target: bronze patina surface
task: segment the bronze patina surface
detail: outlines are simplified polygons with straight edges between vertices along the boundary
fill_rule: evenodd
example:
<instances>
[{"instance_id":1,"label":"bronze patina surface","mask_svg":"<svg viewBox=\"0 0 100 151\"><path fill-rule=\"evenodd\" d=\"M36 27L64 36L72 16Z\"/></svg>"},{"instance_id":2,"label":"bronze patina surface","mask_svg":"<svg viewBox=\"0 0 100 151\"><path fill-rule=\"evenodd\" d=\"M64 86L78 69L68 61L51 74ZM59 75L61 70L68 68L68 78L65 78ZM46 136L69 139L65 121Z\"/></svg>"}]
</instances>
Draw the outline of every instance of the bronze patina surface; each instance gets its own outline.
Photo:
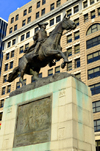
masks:
<instances>
[{"instance_id":1,"label":"bronze patina surface","mask_svg":"<svg viewBox=\"0 0 100 151\"><path fill-rule=\"evenodd\" d=\"M14 148L17 147L30 145L35 144L41 143L48 142L51 140L51 115L52 101L50 96L47 97L36 101L35 101L22 105L18 106L17 118L15 131L14 144Z\"/></svg>"}]
</instances>

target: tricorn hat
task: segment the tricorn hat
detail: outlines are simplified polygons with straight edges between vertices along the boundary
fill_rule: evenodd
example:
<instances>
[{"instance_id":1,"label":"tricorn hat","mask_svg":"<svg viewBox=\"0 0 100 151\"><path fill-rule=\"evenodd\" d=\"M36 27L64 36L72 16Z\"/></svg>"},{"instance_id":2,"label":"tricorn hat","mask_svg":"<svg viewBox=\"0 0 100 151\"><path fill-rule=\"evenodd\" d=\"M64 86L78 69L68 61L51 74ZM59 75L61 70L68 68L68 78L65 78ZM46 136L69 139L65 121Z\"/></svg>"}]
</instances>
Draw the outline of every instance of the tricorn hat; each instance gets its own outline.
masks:
<instances>
[{"instance_id":1,"label":"tricorn hat","mask_svg":"<svg viewBox=\"0 0 100 151\"><path fill-rule=\"evenodd\" d=\"M45 23L41 22L43 23L38 23L38 26L41 27L42 25L46 25L47 27L48 23L46 21Z\"/></svg>"}]
</instances>

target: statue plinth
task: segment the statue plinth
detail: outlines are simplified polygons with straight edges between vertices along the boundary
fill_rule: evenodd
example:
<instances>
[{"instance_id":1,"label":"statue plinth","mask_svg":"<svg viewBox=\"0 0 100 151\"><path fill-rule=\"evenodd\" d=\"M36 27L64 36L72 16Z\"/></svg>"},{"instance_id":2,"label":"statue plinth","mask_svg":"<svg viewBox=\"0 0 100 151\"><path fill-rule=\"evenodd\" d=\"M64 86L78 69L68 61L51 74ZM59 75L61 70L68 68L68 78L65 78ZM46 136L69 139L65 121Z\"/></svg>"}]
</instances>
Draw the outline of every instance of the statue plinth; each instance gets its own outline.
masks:
<instances>
[{"instance_id":1,"label":"statue plinth","mask_svg":"<svg viewBox=\"0 0 100 151\"><path fill-rule=\"evenodd\" d=\"M33 83L34 87L32 90L32 86L26 86L25 90L19 89L19 95L18 91L14 92L5 102L3 115L2 124L0 132L0 151L6 150L19 151L26 151L24 150L31 151L60 151L95 151L94 128L93 123L92 102L90 89L82 82L73 76L65 73L60 73L52 76L45 79L45 84L41 78L41 83Z\"/></svg>"}]
</instances>

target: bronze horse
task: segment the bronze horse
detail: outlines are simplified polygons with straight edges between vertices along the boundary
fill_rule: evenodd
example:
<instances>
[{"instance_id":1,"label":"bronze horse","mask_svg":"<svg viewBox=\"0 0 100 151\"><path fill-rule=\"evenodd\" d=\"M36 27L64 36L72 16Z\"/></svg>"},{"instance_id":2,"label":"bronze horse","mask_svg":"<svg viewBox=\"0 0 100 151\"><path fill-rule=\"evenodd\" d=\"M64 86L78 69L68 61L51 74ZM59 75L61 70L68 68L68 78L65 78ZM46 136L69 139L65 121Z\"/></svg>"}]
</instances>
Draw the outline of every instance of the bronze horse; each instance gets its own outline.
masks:
<instances>
[{"instance_id":1,"label":"bronze horse","mask_svg":"<svg viewBox=\"0 0 100 151\"><path fill-rule=\"evenodd\" d=\"M61 66L63 69L68 61L68 60L64 54L63 55L62 49L60 45L60 41L62 34L64 30L72 30L76 28L76 27L75 23L68 18L69 17L64 16L63 20L58 24L52 32L51 34L46 40L40 47L39 52L38 50L38 55L37 57L33 57L34 52L34 48L31 52L24 54L22 58L20 59L19 64L13 71L10 75L8 79L8 82L12 82L15 78L17 78L19 73L20 73L20 77L19 81L24 85L23 80L24 73L25 74L33 75L35 81L36 79L37 81L40 69L40 68L44 67L55 59L58 60L62 58L64 59L64 61L61 65Z\"/></svg>"}]
</instances>

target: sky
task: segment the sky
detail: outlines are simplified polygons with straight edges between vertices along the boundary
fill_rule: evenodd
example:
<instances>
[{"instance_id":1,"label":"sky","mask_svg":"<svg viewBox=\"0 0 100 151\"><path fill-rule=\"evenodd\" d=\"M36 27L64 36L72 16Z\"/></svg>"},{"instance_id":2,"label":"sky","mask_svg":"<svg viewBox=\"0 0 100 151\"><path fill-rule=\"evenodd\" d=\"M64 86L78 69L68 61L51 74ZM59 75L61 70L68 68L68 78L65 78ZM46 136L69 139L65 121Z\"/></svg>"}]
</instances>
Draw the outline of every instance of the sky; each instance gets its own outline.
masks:
<instances>
[{"instance_id":1,"label":"sky","mask_svg":"<svg viewBox=\"0 0 100 151\"><path fill-rule=\"evenodd\" d=\"M27 3L31 1L32 0L0 0L0 17L7 21L8 21L9 15L16 10L18 9L16 8L19 8Z\"/></svg>"}]
</instances>

